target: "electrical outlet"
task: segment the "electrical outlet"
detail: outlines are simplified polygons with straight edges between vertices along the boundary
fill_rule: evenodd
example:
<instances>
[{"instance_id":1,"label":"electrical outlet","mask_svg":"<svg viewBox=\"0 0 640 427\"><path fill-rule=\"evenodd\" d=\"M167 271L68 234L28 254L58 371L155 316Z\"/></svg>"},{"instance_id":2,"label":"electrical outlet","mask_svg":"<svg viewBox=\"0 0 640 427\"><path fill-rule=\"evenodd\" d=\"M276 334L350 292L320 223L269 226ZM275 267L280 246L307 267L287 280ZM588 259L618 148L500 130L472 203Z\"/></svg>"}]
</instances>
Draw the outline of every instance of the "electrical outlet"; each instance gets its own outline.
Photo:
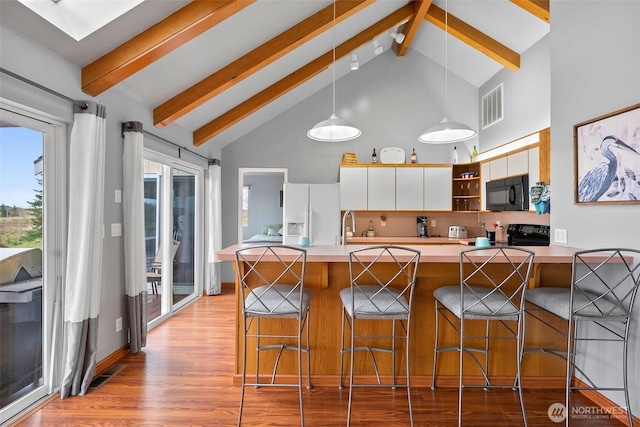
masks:
<instances>
[{"instance_id":1,"label":"electrical outlet","mask_svg":"<svg viewBox=\"0 0 640 427\"><path fill-rule=\"evenodd\" d=\"M386 221L382 221L381 219L380 225L383 227L387 226L386 225Z\"/></svg>"},{"instance_id":2,"label":"electrical outlet","mask_svg":"<svg viewBox=\"0 0 640 427\"><path fill-rule=\"evenodd\" d=\"M120 317L116 319L116 333L121 331L122 329L122 317Z\"/></svg>"},{"instance_id":3,"label":"electrical outlet","mask_svg":"<svg viewBox=\"0 0 640 427\"><path fill-rule=\"evenodd\" d=\"M120 223L113 223L115 224L111 224L111 236L113 237L117 237L122 235L122 228Z\"/></svg>"},{"instance_id":4,"label":"electrical outlet","mask_svg":"<svg viewBox=\"0 0 640 427\"><path fill-rule=\"evenodd\" d=\"M567 236L567 230L565 229L555 229L554 232L554 239L555 243L565 243L565 245L568 241Z\"/></svg>"},{"instance_id":5,"label":"electrical outlet","mask_svg":"<svg viewBox=\"0 0 640 427\"><path fill-rule=\"evenodd\" d=\"M117 189L115 191L115 203L121 203L122 201L122 195L121 190Z\"/></svg>"},{"instance_id":6,"label":"electrical outlet","mask_svg":"<svg viewBox=\"0 0 640 427\"><path fill-rule=\"evenodd\" d=\"M431 221L431 227L436 227L436 221L437 220L433 219Z\"/></svg>"}]
</instances>

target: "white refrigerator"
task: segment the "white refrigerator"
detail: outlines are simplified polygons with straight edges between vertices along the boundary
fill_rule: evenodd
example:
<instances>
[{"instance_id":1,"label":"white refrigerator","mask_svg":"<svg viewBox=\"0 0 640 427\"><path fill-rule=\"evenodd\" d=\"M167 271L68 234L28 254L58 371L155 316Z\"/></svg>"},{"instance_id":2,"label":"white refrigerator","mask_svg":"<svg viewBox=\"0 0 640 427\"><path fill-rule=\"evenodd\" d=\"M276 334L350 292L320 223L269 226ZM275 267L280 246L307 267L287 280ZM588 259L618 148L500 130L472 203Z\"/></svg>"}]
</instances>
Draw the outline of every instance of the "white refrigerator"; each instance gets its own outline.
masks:
<instances>
[{"instance_id":1,"label":"white refrigerator","mask_svg":"<svg viewBox=\"0 0 640 427\"><path fill-rule=\"evenodd\" d=\"M284 227L283 244L297 245L300 236L309 236L310 244L315 245L337 245L340 241L340 184L315 184L285 183L283 187L283 219Z\"/></svg>"}]
</instances>

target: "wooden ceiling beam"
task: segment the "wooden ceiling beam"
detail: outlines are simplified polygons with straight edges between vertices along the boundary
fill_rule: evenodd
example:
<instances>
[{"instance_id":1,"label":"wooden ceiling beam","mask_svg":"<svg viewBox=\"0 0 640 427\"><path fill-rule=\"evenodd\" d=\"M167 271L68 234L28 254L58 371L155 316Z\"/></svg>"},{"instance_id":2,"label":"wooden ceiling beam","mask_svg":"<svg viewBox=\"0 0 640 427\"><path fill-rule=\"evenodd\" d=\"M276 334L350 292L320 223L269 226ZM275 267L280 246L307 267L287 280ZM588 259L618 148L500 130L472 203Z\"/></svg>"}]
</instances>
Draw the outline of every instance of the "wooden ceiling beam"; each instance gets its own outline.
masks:
<instances>
[{"instance_id":1,"label":"wooden ceiling beam","mask_svg":"<svg viewBox=\"0 0 640 427\"><path fill-rule=\"evenodd\" d=\"M550 23L550 4L549 0L509 0L513 3L527 11L547 23Z\"/></svg>"},{"instance_id":2,"label":"wooden ceiling beam","mask_svg":"<svg viewBox=\"0 0 640 427\"><path fill-rule=\"evenodd\" d=\"M166 126L258 71L272 63L333 26L334 22L334 8L333 4L297 24L265 43L197 83L154 109L154 126L161 128ZM335 3L335 22L340 22L353 15L367 6L375 2L375 0L342 0Z\"/></svg>"},{"instance_id":3,"label":"wooden ceiling beam","mask_svg":"<svg viewBox=\"0 0 640 427\"><path fill-rule=\"evenodd\" d=\"M399 44L394 42L396 49L396 53L398 57L404 56L410 47L413 40L418 31L422 22L425 17L428 10L432 3L432 0L414 0L414 17L407 22L401 31L405 36L403 43Z\"/></svg>"},{"instance_id":4,"label":"wooden ceiling beam","mask_svg":"<svg viewBox=\"0 0 640 427\"><path fill-rule=\"evenodd\" d=\"M328 68L333 62L333 50L331 50L257 94L210 122L195 131L193 135L193 142L195 146L200 146L209 140L271 102L295 88ZM360 47L371 42L381 34L387 32L413 16L415 10L412 4L407 4L335 48L336 61L347 56Z\"/></svg>"},{"instance_id":5,"label":"wooden ceiling beam","mask_svg":"<svg viewBox=\"0 0 640 427\"><path fill-rule=\"evenodd\" d=\"M448 33L454 36L465 43L493 59L512 71L517 71L520 67L520 55L516 52L512 50L466 23L453 15L448 14ZM425 19L445 31L445 20L446 14L444 10L432 4L427 13Z\"/></svg>"},{"instance_id":6,"label":"wooden ceiling beam","mask_svg":"<svg viewBox=\"0 0 640 427\"><path fill-rule=\"evenodd\" d=\"M107 90L169 53L241 10L252 4L256 0L212 0L210 1L193 1L179 10L83 68L82 73L82 91L92 96L96 96Z\"/></svg>"}]
</instances>

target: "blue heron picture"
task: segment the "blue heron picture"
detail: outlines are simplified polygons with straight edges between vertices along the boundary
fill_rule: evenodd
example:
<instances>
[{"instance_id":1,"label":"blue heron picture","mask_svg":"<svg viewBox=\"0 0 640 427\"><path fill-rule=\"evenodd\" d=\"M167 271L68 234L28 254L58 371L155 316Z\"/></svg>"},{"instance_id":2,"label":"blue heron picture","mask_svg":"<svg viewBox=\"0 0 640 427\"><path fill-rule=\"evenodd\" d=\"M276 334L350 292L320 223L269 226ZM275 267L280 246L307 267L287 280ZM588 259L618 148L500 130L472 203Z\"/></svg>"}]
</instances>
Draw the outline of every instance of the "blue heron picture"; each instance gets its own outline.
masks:
<instances>
[{"instance_id":1,"label":"blue heron picture","mask_svg":"<svg viewBox=\"0 0 640 427\"><path fill-rule=\"evenodd\" d=\"M574 126L576 158L576 203L640 203L640 104L624 110Z\"/></svg>"}]
</instances>

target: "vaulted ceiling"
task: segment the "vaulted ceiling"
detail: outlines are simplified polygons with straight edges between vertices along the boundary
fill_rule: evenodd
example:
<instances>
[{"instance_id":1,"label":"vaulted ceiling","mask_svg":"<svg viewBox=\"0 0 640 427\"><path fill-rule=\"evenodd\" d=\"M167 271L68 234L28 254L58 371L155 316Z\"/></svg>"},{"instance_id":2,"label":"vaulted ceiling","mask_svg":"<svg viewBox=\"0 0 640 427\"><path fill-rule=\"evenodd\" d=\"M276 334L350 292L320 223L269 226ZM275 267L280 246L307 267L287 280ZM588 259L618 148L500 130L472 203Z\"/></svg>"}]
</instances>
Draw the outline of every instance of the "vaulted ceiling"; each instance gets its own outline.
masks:
<instances>
[{"instance_id":1,"label":"vaulted ceiling","mask_svg":"<svg viewBox=\"0 0 640 427\"><path fill-rule=\"evenodd\" d=\"M192 0L146 1L83 40L75 41L14 0L1 0L0 5L1 23L43 45L82 68L82 91L98 99L107 91L123 91L153 111L155 127L181 126L193 132L193 145L199 147L213 146L222 147L331 83L333 70L338 78L349 71L350 54L356 53L360 67L375 59L373 41L402 58L411 48L439 63L478 88L504 67L516 73L520 66L520 55L549 32L549 0L338 0L335 5L329 0ZM406 36L400 45L389 34L394 30ZM334 45L337 66L332 70Z\"/></svg>"}]
</instances>

